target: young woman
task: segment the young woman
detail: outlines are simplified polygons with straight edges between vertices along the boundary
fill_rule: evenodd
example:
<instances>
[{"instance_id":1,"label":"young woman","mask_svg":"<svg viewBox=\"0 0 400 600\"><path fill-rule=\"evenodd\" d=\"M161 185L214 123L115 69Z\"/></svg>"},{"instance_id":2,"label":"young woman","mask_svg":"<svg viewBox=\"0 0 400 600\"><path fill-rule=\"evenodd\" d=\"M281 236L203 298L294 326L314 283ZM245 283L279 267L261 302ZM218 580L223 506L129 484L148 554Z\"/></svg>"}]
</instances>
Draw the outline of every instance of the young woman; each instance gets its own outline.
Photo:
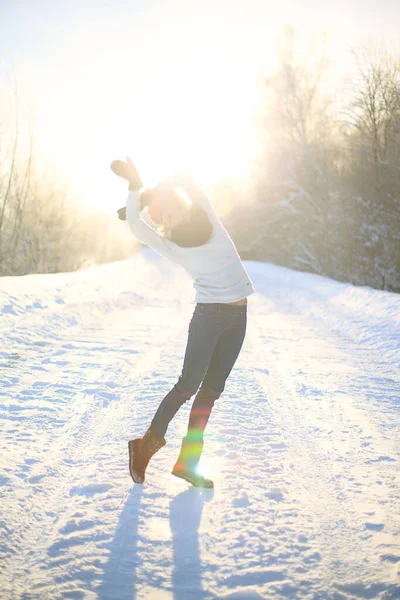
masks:
<instances>
[{"instance_id":1,"label":"young woman","mask_svg":"<svg viewBox=\"0 0 400 600\"><path fill-rule=\"evenodd\" d=\"M134 236L161 255L181 265L194 280L196 306L189 326L187 343L181 375L177 382L161 402L144 437L128 441L130 474L136 483L144 483L145 471L150 459L166 442L164 438L170 421L185 402L196 394L190 413L187 434L183 439L180 454L171 473L199 487L213 487L213 482L205 478L198 472L197 467L203 448L203 434L215 402L224 391L225 383L238 357L245 337L247 317L247 297L254 292L252 283L243 265L232 240L220 221L210 201L203 191L185 174L172 176L151 189L144 190L136 169L128 158L126 162L116 160L111 165L112 171L129 182L129 192L126 206L118 211L120 219L126 219ZM139 216L145 206L152 222L158 227L158 231L147 225Z\"/></svg>"}]
</instances>

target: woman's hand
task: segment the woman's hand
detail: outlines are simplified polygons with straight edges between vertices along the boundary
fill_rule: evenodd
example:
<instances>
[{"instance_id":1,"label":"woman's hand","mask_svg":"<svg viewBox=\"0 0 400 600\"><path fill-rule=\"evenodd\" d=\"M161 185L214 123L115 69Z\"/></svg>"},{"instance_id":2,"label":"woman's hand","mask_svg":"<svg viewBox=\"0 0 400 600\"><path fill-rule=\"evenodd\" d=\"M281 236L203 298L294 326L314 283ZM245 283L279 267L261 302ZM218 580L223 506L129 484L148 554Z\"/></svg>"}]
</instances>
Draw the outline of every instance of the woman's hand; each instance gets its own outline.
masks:
<instances>
[{"instance_id":1,"label":"woman's hand","mask_svg":"<svg viewBox=\"0 0 400 600\"><path fill-rule=\"evenodd\" d=\"M122 207L117 211L119 219L125 221L126 219L126 207Z\"/></svg>"},{"instance_id":2,"label":"woman's hand","mask_svg":"<svg viewBox=\"0 0 400 600\"><path fill-rule=\"evenodd\" d=\"M142 181L138 173L136 168L133 163L128 156L126 162L120 160L116 160L111 163L110 167L117 176L121 177L129 182L131 188L135 190L139 190L143 185Z\"/></svg>"}]
</instances>

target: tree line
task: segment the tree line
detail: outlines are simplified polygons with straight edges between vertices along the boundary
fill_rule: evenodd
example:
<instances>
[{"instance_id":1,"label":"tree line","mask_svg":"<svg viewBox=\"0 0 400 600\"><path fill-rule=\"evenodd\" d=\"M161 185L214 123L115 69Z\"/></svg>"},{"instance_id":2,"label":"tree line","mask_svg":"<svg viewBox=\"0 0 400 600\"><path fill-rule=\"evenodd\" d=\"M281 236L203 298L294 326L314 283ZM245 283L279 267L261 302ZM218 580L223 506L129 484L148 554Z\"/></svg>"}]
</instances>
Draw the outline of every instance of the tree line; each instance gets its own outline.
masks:
<instances>
[{"instance_id":1,"label":"tree line","mask_svg":"<svg viewBox=\"0 0 400 600\"><path fill-rule=\"evenodd\" d=\"M30 121L22 109L17 86L15 82L10 85L0 81L0 276L73 271L92 264L108 262L124 258L132 252L135 244L127 232L121 230L121 225L117 218L112 219L107 214L98 214L84 207L79 200L72 195L69 185L61 183L60 177L40 167L35 150L35 141Z\"/></svg>"},{"instance_id":2,"label":"tree line","mask_svg":"<svg viewBox=\"0 0 400 600\"><path fill-rule=\"evenodd\" d=\"M400 54L388 50L381 42L370 42L352 51L353 71L345 86L335 94L326 84L328 65L322 53L314 55L314 64L305 66L296 62L295 35L290 29L286 34L278 66L273 76L263 81L263 102L256 123L260 141L260 152L253 168L253 177L247 195L226 221L243 258L267 261L300 270L309 271L339 280L391 291L400 291Z\"/></svg>"},{"instance_id":3,"label":"tree line","mask_svg":"<svg viewBox=\"0 0 400 600\"><path fill-rule=\"evenodd\" d=\"M259 150L245 194L231 181L215 187L212 196L217 206L225 200L236 207L223 220L235 241L242 258L269 262L383 290L400 292L400 54L390 50L381 43L372 42L352 51L353 65L346 86L333 92L328 82L329 68L321 47L305 64L298 60L294 31L286 30L275 73L261 83L260 108L254 120L258 138ZM129 235L121 235L121 224L108 216L90 213L71 197L67 188L40 171L35 162L34 140L26 128L21 126L17 98L8 114L4 109L0 96L0 276L75 270L88 264L105 262L125 258L135 247Z\"/></svg>"}]
</instances>

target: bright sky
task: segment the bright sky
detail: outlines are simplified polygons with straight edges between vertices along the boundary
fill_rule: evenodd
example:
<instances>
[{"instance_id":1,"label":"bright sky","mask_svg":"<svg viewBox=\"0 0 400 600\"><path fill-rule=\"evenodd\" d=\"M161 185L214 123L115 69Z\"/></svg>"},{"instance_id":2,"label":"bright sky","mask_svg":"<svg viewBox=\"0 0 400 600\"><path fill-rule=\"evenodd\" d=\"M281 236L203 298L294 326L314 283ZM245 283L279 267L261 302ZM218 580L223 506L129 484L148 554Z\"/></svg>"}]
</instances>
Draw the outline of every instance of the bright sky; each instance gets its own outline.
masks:
<instances>
[{"instance_id":1,"label":"bright sky","mask_svg":"<svg viewBox=\"0 0 400 600\"><path fill-rule=\"evenodd\" d=\"M0 4L0 64L9 72L15 72L27 84L36 119L36 144L41 160L69 180L85 204L100 210L114 211L125 197L125 186L108 170L111 160L130 155L148 186L175 170L187 170L204 185L226 177L244 177L255 147L248 118L256 99L256 82L260 72L269 72L276 58L277 41L285 24L294 26L303 40L322 30L328 33L328 48L338 72L346 67L348 47L372 34L396 39L400 20L400 3L396 0L328 0L323 2L286 0L173 0L166 1L142 0L71 0L62 3L51 0L3 0Z\"/></svg>"}]
</instances>

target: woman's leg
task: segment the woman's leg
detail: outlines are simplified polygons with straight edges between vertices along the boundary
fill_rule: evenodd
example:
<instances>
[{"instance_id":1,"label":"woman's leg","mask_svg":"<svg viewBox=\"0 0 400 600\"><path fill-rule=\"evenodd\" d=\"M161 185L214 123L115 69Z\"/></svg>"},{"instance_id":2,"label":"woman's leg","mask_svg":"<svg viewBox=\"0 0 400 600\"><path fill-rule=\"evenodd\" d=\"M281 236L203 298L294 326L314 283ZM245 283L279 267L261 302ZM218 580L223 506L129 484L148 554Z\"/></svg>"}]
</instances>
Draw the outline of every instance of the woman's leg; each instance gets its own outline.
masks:
<instances>
[{"instance_id":1,"label":"woman's leg","mask_svg":"<svg viewBox=\"0 0 400 600\"><path fill-rule=\"evenodd\" d=\"M172 470L173 474L186 480L196 486L205 487L213 487L213 482L203 477L198 471L198 465L203 448L203 434L212 410L215 400L220 396L224 389L226 380L230 373L240 352L245 336L247 311L241 307L239 311L229 313L229 309L223 309L225 317L230 321L230 326L224 330L220 336L216 345L204 379L200 389L197 394L191 410L187 434L183 439L179 456Z\"/></svg>"},{"instance_id":2,"label":"woman's leg","mask_svg":"<svg viewBox=\"0 0 400 600\"><path fill-rule=\"evenodd\" d=\"M245 337L247 321L247 311L245 309L238 314L232 327L225 331L221 334L215 348L204 379L193 403L189 418L188 435L190 431L191 437L202 439L204 430L208 421L216 399L218 399L224 390L226 381L240 353Z\"/></svg>"},{"instance_id":3,"label":"woman's leg","mask_svg":"<svg viewBox=\"0 0 400 600\"><path fill-rule=\"evenodd\" d=\"M169 423L182 405L196 393L207 371L212 355L225 324L218 316L218 312L209 309L203 310L197 305L189 326L189 332L182 371L177 383L161 402L151 423L150 428L160 439L164 438Z\"/></svg>"}]
</instances>

